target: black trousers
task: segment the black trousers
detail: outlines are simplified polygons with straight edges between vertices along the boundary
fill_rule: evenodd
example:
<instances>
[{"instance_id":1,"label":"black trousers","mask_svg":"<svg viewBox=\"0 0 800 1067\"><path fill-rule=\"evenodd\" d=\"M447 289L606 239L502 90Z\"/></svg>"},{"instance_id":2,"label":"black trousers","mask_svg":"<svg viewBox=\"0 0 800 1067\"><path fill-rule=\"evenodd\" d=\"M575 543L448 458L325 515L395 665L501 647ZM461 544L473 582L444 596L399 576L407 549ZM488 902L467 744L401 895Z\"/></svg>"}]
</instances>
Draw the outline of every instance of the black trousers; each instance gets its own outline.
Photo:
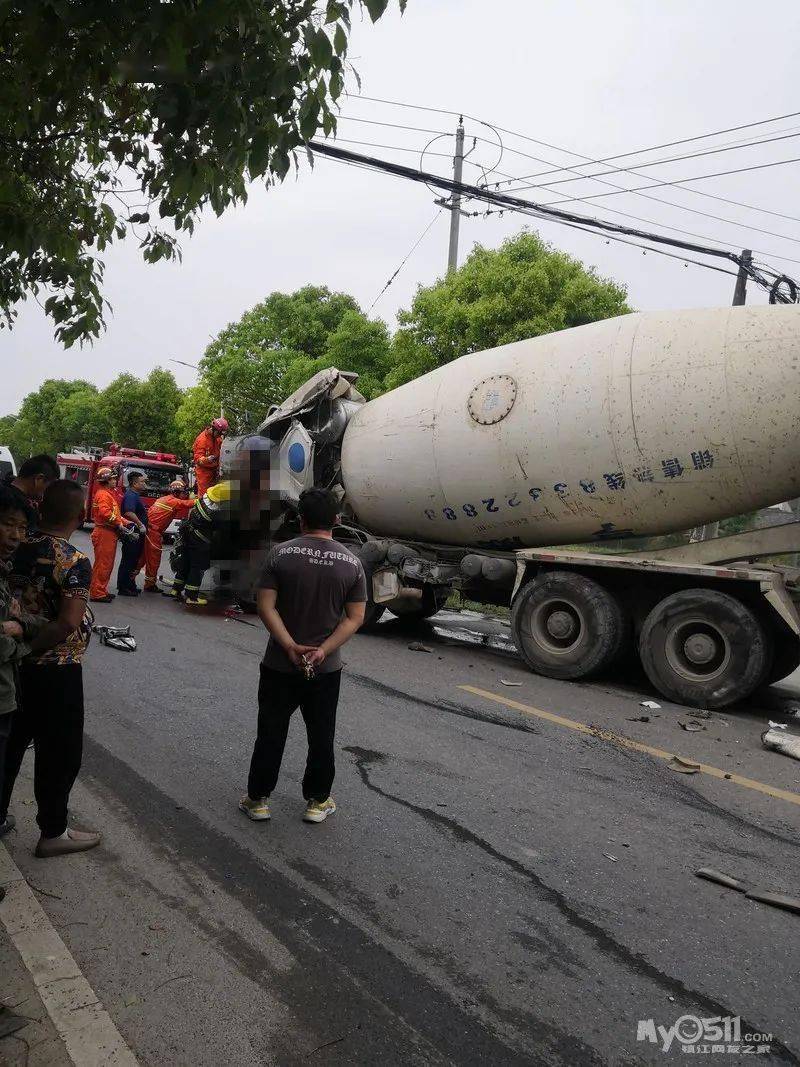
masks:
<instances>
[{"instance_id":1,"label":"black trousers","mask_svg":"<svg viewBox=\"0 0 800 1067\"><path fill-rule=\"evenodd\" d=\"M203 577L211 562L211 547L209 543L201 539L193 531L188 530L176 566L173 583L173 588L181 589L185 588L190 594L196 594L199 590Z\"/></svg>"},{"instance_id":2,"label":"black trousers","mask_svg":"<svg viewBox=\"0 0 800 1067\"><path fill-rule=\"evenodd\" d=\"M133 573L138 570L143 549L143 542L141 538L134 540L122 539L121 554L117 577L117 590L124 592L136 592L136 585Z\"/></svg>"},{"instance_id":3,"label":"black trousers","mask_svg":"<svg viewBox=\"0 0 800 1067\"><path fill-rule=\"evenodd\" d=\"M37 821L43 837L56 837L66 831L69 795L81 766L84 716L82 668L79 664L63 665L23 665L20 670L20 703L11 717L11 731L5 753L5 779L0 797L0 822L5 817L15 782L28 744L33 740L35 750L34 773L34 791L38 808Z\"/></svg>"},{"instance_id":4,"label":"black trousers","mask_svg":"<svg viewBox=\"0 0 800 1067\"><path fill-rule=\"evenodd\" d=\"M320 674L308 681L300 671L289 673L269 669L262 665L258 693L258 729L248 777L248 795L253 799L270 796L276 786L292 714L299 706L305 723L308 742L308 755L302 787L305 800L323 801L329 797L335 773L334 740L341 671Z\"/></svg>"},{"instance_id":5,"label":"black trousers","mask_svg":"<svg viewBox=\"0 0 800 1067\"><path fill-rule=\"evenodd\" d=\"M5 760L7 748L7 744L10 734L13 713L0 714L0 798L3 794L5 776ZM6 812L0 808L0 823L4 820Z\"/></svg>"}]
</instances>

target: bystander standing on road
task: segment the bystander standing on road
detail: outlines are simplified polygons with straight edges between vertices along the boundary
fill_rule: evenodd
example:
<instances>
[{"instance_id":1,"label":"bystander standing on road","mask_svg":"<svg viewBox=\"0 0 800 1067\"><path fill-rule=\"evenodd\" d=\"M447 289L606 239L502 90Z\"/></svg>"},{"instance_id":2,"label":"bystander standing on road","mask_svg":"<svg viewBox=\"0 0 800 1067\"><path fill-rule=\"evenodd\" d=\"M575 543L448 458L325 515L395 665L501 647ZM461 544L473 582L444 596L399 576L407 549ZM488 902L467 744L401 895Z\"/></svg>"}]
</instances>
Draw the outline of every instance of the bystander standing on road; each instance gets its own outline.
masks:
<instances>
[{"instance_id":1,"label":"bystander standing on road","mask_svg":"<svg viewBox=\"0 0 800 1067\"><path fill-rule=\"evenodd\" d=\"M109 603L114 599L114 595L109 593L108 584L114 564L118 539L132 537L138 542L138 535L129 531L129 526L122 518L118 501L110 486L114 474L110 467L100 467L95 476L98 487L94 495L91 506L91 515L94 526L91 536L94 552L90 598L94 602Z\"/></svg>"},{"instance_id":2,"label":"bystander standing on road","mask_svg":"<svg viewBox=\"0 0 800 1067\"><path fill-rule=\"evenodd\" d=\"M117 578L117 595L133 597L140 595L136 585L135 576L141 566L148 523L147 511L140 494L145 491L147 484L144 474L132 470L128 475L128 486L124 494L121 507L123 519L129 521L138 534L138 538L130 538L123 541L121 548L121 555Z\"/></svg>"},{"instance_id":3,"label":"bystander standing on road","mask_svg":"<svg viewBox=\"0 0 800 1067\"><path fill-rule=\"evenodd\" d=\"M40 454L24 460L16 477L9 478L7 483L13 491L17 493L21 503L26 503L33 513L29 528L34 527L38 518L38 507L47 486L60 476L57 461L47 454Z\"/></svg>"},{"instance_id":4,"label":"bystander standing on road","mask_svg":"<svg viewBox=\"0 0 800 1067\"><path fill-rule=\"evenodd\" d=\"M36 635L44 624L44 619L30 616L21 610L15 602L8 579L11 569L11 558L25 539L27 528L33 516L32 511L20 500L19 494L4 484L0 489L0 796L3 792L5 759L14 714L17 707L17 667L30 650L27 643ZM14 827L14 820L8 816L4 807L0 806L0 837Z\"/></svg>"},{"instance_id":5,"label":"bystander standing on road","mask_svg":"<svg viewBox=\"0 0 800 1067\"><path fill-rule=\"evenodd\" d=\"M81 523L84 510L83 488L70 480L58 480L48 487L41 504L39 531L15 551L10 582L23 608L47 620L30 642L30 655L22 662L19 673L21 701L13 716L5 760L5 780L0 798L0 822L6 817L11 794L27 745L35 742L34 791L38 808L37 820L41 833L35 855L44 858L90 849L100 842L100 834L67 827L69 795L82 763L84 711L82 660L91 635L91 624L87 606L91 576L91 561L68 540Z\"/></svg>"},{"instance_id":6,"label":"bystander standing on road","mask_svg":"<svg viewBox=\"0 0 800 1067\"><path fill-rule=\"evenodd\" d=\"M322 822L337 809L330 794L335 772L334 741L342 665L340 649L363 624L366 598L366 581L361 562L347 547L333 540L332 531L339 519L336 495L324 489L310 489L301 494L299 505L301 536L273 548L266 562L258 594L258 612L270 636L261 669L258 697L258 730L249 772L247 795L240 802L240 809L253 820L270 819L268 799L277 782L291 717L299 706L305 723L308 740L308 756L302 787L307 804L303 819L309 822Z\"/></svg>"}]
</instances>

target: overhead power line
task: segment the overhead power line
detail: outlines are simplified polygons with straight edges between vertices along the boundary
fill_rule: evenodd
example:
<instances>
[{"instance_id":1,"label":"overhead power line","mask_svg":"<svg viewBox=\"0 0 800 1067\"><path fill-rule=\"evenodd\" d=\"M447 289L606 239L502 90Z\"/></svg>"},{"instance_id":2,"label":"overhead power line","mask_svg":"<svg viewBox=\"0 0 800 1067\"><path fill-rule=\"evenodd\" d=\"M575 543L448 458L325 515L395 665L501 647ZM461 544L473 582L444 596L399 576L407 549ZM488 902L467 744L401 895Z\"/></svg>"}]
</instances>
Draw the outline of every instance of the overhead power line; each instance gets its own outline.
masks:
<instances>
[{"instance_id":1,"label":"overhead power line","mask_svg":"<svg viewBox=\"0 0 800 1067\"><path fill-rule=\"evenodd\" d=\"M783 140L796 138L799 133L788 133L760 141L734 145L717 147L698 152L670 157L635 164L635 168L637 172L647 168L710 155L720 154L724 152L736 151L755 146ZM549 188L553 186L585 179L588 180L620 173L631 173L631 168L622 167L597 172L590 174L578 174L569 178L563 178L548 182L540 182L530 186L517 186L515 191L522 191L526 188ZM521 177L519 181L525 181L538 175L533 174ZM562 171L573 168L557 168Z\"/></svg>"},{"instance_id":2,"label":"overhead power line","mask_svg":"<svg viewBox=\"0 0 800 1067\"><path fill-rule=\"evenodd\" d=\"M455 136L451 131L444 131L376 120L362 118L346 115L337 115L337 122L344 121L356 122L362 124L375 125L385 127L429 134L437 134L443 136Z\"/></svg>"},{"instance_id":3,"label":"overhead power line","mask_svg":"<svg viewBox=\"0 0 800 1067\"><path fill-rule=\"evenodd\" d=\"M565 211L546 205L539 205L515 196L462 182L458 182L375 157L364 156L328 143L311 141L307 147L313 152L349 164L375 171L380 171L485 202L498 205L539 218L558 222L619 238L630 237L702 255L724 259L747 271L756 283L767 289L772 288L772 284L760 270L747 264L743 257L727 250L700 245ZM787 302L781 292L775 297L781 302Z\"/></svg>"},{"instance_id":4,"label":"overhead power line","mask_svg":"<svg viewBox=\"0 0 800 1067\"><path fill-rule=\"evenodd\" d=\"M753 165L709 174L692 176L671 180L658 180L655 184L648 186L640 186L629 189L622 189L607 193L598 193L588 194L584 197L574 197L566 199L573 201L581 201L586 199L619 195L619 192L635 192L667 186L683 185L688 182L706 180L717 177L767 169L778 166L793 164L800 162L800 157L795 157L790 159L774 161L767 163ZM555 205L565 201L553 201Z\"/></svg>"},{"instance_id":5,"label":"overhead power line","mask_svg":"<svg viewBox=\"0 0 800 1067\"><path fill-rule=\"evenodd\" d=\"M798 111L697 135L605 157L593 160L594 163L603 163L634 155L639 155L662 149L756 127L800 116L800 111ZM358 93L344 93L349 99L360 100L451 116L462 115L475 121L480 121L462 111L435 108L382 98L373 97ZM582 154L554 146L521 133L497 126L501 131L528 141L578 156Z\"/></svg>"},{"instance_id":6,"label":"overhead power line","mask_svg":"<svg viewBox=\"0 0 800 1067\"><path fill-rule=\"evenodd\" d=\"M634 155L650 154L650 152L707 139L714 136L718 136L780 121L800 116L800 112L795 112L732 127L656 145L613 155L594 160L595 163L611 162Z\"/></svg>"},{"instance_id":7,"label":"overhead power line","mask_svg":"<svg viewBox=\"0 0 800 1067\"><path fill-rule=\"evenodd\" d=\"M639 216L595 202L587 198L571 197L551 202L557 204L583 199L587 204L617 215L701 240L736 248L741 247L741 242L734 242L706 234L699 233L649 218ZM679 205L673 202L643 193L636 193L642 197L734 226L741 226L756 232L800 245L800 239L749 225ZM419 154L421 167L424 156L429 155L448 159L452 158L451 154L431 151L428 145L420 153L420 149L337 137L334 142L412 154ZM773 259L780 259L797 265L800 260L769 251L754 249L758 254ZM620 192L630 192L627 187L599 178L594 178L598 183ZM486 173L482 165L465 157L464 162ZM429 145L441 137L452 136L451 134L439 133L433 138ZM497 145L487 138L476 138L488 144ZM530 188L525 186L520 190L508 190L515 192ZM551 190L542 187L546 192ZM494 173L504 173L495 170Z\"/></svg>"},{"instance_id":8,"label":"overhead power line","mask_svg":"<svg viewBox=\"0 0 800 1067\"><path fill-rule=\"evenodd\" d=\"M549 143L520 132L494 124L492 128L507 135L581 159L589 163L598 164L631 155L640 154L689 142L796 117L800 112L793 112L708 133L664 143L647 148L598 159L579 152ZM457 117L462 114L465 118L483 125L490 125L483 120L460 111L413 104L406 102L350 93L346 93L349 99L385 104L401 108ZM679 191L795 222L800 222L800 218L776 211L707 192L682 186L680 182L674 182L675 188ZM557 169L569 171L570 167L555 168L553 162L531 157ZM509 180L505 185L520 180L511 176L506 176ZM693 210L678 204L673 204L680 210Z\"/></svg>"}]
</instances>

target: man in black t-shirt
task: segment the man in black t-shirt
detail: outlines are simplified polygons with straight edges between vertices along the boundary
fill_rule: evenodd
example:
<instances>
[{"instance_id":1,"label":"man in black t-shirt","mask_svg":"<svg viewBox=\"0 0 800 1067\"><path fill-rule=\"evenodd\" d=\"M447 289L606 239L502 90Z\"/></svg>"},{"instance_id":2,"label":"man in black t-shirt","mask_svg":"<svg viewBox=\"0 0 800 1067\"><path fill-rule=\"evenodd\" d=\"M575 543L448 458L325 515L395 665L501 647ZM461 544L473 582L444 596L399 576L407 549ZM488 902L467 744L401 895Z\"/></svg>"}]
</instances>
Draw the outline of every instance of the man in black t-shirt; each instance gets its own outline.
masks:
<instances>
[{"instance_id":1,"label":"man in black t-shirt","mask_svg":"<svg viewBox=\"0 0 800 1067\"><path fill-rule=\"evenodd\" d=\"M40 454L24 460L16 476L7 475L6 483L22 504L31 509L33 516L29 524L28 534L33 532L38 524L39 516L39 507L44 493L48 486L59 477L60 472L57 462L48 454Z\"/></svg>"},{"instance_id":2,"label":"man in black t-shirt","mask_svg":"<svg viewBox=\"0 0 800 1067\"><path fill-rule=\"evenodd\" d=\"M366 580L360 561L348 548L332 539L332 531L338 520L338 501L330 491L310 488L301 495L299 505L302 537L277 545L268 555L258 591L258 611L270 637L261 667L257 737L251 761L247 794L240 802L240 809L253 820L270 819L268 798L276 785L292 713L299 706L306 725L309 748L303 786L307 807L303 817L306 822L322 822L337 809L330 792L334 776L334 735L342 665L340 648L363 624L366 598Z\"/></svg>"}]
</instances>

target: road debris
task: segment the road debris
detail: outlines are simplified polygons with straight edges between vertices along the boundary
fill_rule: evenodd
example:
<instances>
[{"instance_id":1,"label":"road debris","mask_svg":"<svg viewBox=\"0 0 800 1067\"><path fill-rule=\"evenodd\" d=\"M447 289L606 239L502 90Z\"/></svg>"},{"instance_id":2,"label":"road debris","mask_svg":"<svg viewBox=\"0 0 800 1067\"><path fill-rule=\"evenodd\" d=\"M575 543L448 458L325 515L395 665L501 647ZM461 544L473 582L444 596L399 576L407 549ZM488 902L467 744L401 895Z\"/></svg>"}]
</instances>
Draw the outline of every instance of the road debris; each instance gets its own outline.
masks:
<instances>
[{"instance_id":1,"label":"road debris","mask_svg":"<svg viewBox=\"0 0 800 1067\"><path fill-rule=\"evenodd\" d=\"M501 684L505 686L514 687L521 687L523 683L521 682L508 680L504 679L500 679Z\"/></svg>"},{"instance_id":2,"label":"road debris","mask_svg":"<svg viewBox=\"0 0 800 1067\"><path fill-rule=\"evenodd\" d=\"M228 621L235 621L250 626L255 626L258 624L240 617L243 609L235 607L225 609L223 613L224 618Z\"/></svg>"},{"instance_id":3,"label":"road debris","mask_svg":"<svg viewBox=\"0 0 800 1067\"><path fill-rule=\"evenodd\" d=\"M639 702L639 706L642 707L653 710L661 709L661 705L656 702L652 700L645 700Z\"/></svg>"},{"instance_id":4,"label":"road debris","mask_svg":"<svg viewBox=\"0 0 800 1067\"><path fill-rule=\"evenodd\" d=\"M651 721L650 716L644 715L636 717L630 717L626 720L632 722L637 722L648 723Z\"/></svg>"},{"instance_id":5,"label":"road debris","mask_svg":"<svg viewBox=\"0 0 800 1067\"><path fill-rule=\"evenodd\" d=\"M731 876L712 868L702 868L695 871L696 876L744 894L745 898L770 905L800 914L800 898L791 896L776 891L758 888L749 888L742 879Z\"/></svg>"},{"instance_id":6,"label":"road debris","mask_svg":"<svg viewBox=\"0 0 800 1067\"><path fill-rule=\"evenodd\" d=\"M412 642L407 646L409 650L417 652L432 653L432 649L419 642Z\"/></svg>"},{"instance_id":7,"label":"road debris","mask_svg":"<svg viewBox=\"0 0 800 1067\"><path fill-rule=\"evenodd\" d=\"M761 734L762 745L768 749L778 751L795 759L800 760L800 736L783 732L775 729L768 729Z\"/></svg>"},{"instance_id":8,"label":"road debris","mask_svg":"<svg viewBox=\"0 0 800 1067\"><path fill-rule=\"evenodd\" d=\"M694 774L700 771L700 764L689 760L679 756L673 756L671 760L667 763L667 767L674 771L685 774Z\"/></svg>"},{"instance_id":9,"label":"road debris","mask_svg":"<svg viewBox=\"0 0 800 1067\"><path fill-rule=\"evenodd\" d=\"M617 857L613 855L608 853L604 853L603 856L613 862L617 862Z\"/></svg>"},{"instance_id":10,"label":"road debris","mask_svg":"<svg viewBox=\"0 0 800 1067\"><path fill-rule=\"evenodd\" d=\"M701 878L740 892L746 892L747 887L741 880L712 868L705 867L697 870L695 873L697 877Z\"/></svg>"},{"instance_id":11,"label":"road debris","mask_svg":"<svg viewBox=\"0 0 800 1067\"><path fill-rule=\"evenodd\" d=\"M684 730L688 732L695 732L707 729L701 723L693 719L683 721L679 719L679 726Z\"/></svg>"},{"instance_id":12,"label":"road debris","mask_svg":"<svg viewBox=\"0 0 800 1067\"><path fill-rule=\"evenodd\" d=\"M768 724L770 729L779 729L784 730L788 729L787 724L774 722L770 720Z\"/></svg>"},{"instance_id":13,"label":"road debris","mask_svg":"<svg viewBox=\"0 0 800 1067\"><path fill-rule=\"evenodd\" d=\"M771 905L800 914L800 898L789 896L785 894L767 890L756 889L752 889L745 894L746 898Z\"/></svg>"},{"instance_id":14,"label":"road debris","mask_svg":"<svg viewBox=\"0 0 800 1067\"><path fill-rule=\"evenodd\" d=\"M136 651L137 646L136 641L131 632L130 626L122 627L114 627L110 626L94 625L92 628L94 633L98 635L101 644L121 650L130 651Z\"/></svg>"},{"instance_id":15,"label":"road debris","mask_svg":"<svg viewBox=\"0 0 800 1067\"><path fill-rule=\"evenodd\" d=\"M708 709L696 709L694 712L694 718L703 720L712 719L712 712Z\"/></svg>"}]
</instances>

